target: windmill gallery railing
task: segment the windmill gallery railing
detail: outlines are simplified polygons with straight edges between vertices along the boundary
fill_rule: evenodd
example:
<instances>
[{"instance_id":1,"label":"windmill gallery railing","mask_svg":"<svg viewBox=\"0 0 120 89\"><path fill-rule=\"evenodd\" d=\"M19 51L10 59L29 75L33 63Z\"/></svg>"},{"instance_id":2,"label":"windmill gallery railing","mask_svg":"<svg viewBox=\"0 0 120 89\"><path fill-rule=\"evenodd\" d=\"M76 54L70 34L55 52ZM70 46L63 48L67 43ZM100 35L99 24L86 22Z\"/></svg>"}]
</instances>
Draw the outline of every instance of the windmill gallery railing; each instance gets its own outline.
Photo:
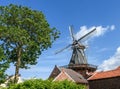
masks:
<instances>
[{"instance_id":1,"label":"windmill gallery railing","mask_svg":"<svg viewBox=\"0 0 120 89\"><path fill-rule=\"evenodd\" d=\"M87 68L92 68L97 69L97 66L90 64L77 64L73 65L75 64L72 64L68 65L60 66L63 68L78 68L76 67L82 68L86 67Z\"/></svg>"},{"instance_id":2,"label":"windmill gallery railing","mask_svg":"<svg viewBox=\"0 0 120 89\"><path fill-rule=\"evenodd\" d=\"M90 64L74 64L76 65L72 64L74 65L70 64L69 67L74 67L77 68L78 67L85 68L83 67L88 68L93 68L97 69L97 66Z\"/></svg>"}]
</instances>

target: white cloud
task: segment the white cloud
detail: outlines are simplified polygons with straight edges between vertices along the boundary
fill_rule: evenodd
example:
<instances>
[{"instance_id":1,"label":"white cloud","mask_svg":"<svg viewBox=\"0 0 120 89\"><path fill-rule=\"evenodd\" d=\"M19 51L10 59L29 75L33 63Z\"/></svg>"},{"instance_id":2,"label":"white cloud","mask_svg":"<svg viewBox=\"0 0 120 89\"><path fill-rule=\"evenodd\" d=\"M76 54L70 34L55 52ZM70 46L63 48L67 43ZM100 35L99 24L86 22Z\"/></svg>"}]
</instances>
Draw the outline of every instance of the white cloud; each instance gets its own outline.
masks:
<instances>
[{"instance_id":1,"label":"white cloud","mask_svg":"<svg viewBox=\"0 0 120 89\"><path fill-rule=\"evenodd\" d=\"M113 30L115 29L115 25L111 25L110 29Z\"/></svg>"},{"instance_id":2,"label":"white cloud","mask_svg":"<svg viewBox=\"0 0 120 89\"><path fill-rule=\"evenodd\" d=\"M108 59L103 61L103 63L99 66L97 71L104 71L114 69L119 66L120 66L120 47L118 47L115 54L111 57Z\"/></svg>"},{"instance_id":3,"label":"white cloud","mask_svg":"<svg viewBox=\"0 0 120 89\"><path fill-rule=\"evenodd\" d=\"M109 51L111 49L105 48L99 48L101 49L97 50L97 52L102 52Z\"/></svg>"},{"instance_id":4,"label":"white cloud","mask_svg":"<svg viewBox=\"0 0 120 89\"><path fill-rule=\"evenodd\" d=\"M84 40L88 39L88 40L92 38L98 37L103 35L109 30L114 30L115 28L115 26L113 25L109 26L105 26L107 27L99 26L93 26L89 28L86 27L88 26L84 26L80 27L80 31L76 33L75 37L77 38L75 39L78 39L85 35L85 34L89 32L95 28L96 28L96 31L95 31L87 36Z\"/></svg>"}]
</instances>

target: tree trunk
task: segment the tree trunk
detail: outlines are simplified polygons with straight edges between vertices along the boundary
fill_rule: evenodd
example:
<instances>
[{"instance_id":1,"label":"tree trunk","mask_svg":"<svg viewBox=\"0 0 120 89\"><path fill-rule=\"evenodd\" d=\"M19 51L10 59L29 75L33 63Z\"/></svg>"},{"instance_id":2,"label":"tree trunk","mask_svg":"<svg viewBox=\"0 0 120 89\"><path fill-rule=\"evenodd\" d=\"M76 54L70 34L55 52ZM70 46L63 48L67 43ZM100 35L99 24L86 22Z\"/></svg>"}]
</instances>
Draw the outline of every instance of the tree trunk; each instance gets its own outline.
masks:
<instances>
[{"instance_id":1,"label":"tree trunk","mask_svg":"<svg viewBox=\"0 0 120 89\"><path fill-rule=\"evenodd\" d=\"M18 57L15 67L16 65L15 74L14 83L17 83L18 82L19 70L21 62L21 55L22 49L20 47L17 54L18 55L17 59Z\"/></svg>"}]
</instances>

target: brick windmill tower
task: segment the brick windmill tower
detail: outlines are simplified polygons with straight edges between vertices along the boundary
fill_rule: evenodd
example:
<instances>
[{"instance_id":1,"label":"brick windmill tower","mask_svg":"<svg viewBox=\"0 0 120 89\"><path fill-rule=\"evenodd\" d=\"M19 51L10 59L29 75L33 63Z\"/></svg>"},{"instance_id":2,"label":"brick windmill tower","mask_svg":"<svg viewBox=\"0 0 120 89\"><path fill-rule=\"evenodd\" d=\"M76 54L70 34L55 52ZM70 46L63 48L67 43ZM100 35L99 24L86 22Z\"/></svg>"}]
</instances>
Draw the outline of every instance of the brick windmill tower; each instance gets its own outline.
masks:
<instances>
[{"instance_id":1,"label":"brick windmill tower","mask_svg":"<svg viewBox=\"0 0 120 89\"><path fill-rule=\"evenodd\" d=\"M81 43L81 40L87 37L91 34L96 30L96 28L92 30L83 36L81 37L77 40L74 35L73 32L73 28L71 25L69 28L71 37L73 42L71 42L73 43L60 50L56 52L56 54L61 52L66 49L70 47L72 48L72 54L69 64L67 66L63 66L63 67L74 70L75 71L80 74L85 78L87 79L90 75L92 73L97 69L97 66L89 64L87 61L84 50L85 50L86 47Z\"/></svg>"}]
</instances>

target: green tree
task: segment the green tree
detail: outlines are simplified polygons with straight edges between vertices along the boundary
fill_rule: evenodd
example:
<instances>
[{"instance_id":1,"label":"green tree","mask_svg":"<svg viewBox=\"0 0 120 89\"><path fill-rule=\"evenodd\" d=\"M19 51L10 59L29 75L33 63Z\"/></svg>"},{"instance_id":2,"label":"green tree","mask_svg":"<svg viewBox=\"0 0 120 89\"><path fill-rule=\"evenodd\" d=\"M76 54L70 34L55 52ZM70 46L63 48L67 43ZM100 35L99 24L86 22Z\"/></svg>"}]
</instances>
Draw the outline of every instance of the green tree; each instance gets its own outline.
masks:
<instances>
[{"instance_id":1,"label":"green tree","mask_svg":"<svg viewBox=\"0 0 120 89\"><path fill-rule=\"evenodd\" d=\"M31 65L35 65L37 62L37 60L36 60L42 52L43 51L49 48L56 39L57 38L59 37L59 31L55 28L51 28L46 19L43 13L40 11L33 10L27 7L20 6L11 4L8 6L0 6L0 42L4 50L4 52L7 58L10 62L15 64L15 82L17 82L17 77L19 74L19 69L22 68L28 68L30 64Z\"/></svg>"},{"instance_id":2,"label":"green tree","mask_svg":"<svg viewBox=\"0 0 120 89\"><path fill-rule=\"evenodd\" d=\"M7 76L7 74L5 74L5 72L9 66L9 64L8 60L5 59L4 51L0 45L0 84L4 82Z\"/></svg>"}]
</instances>

